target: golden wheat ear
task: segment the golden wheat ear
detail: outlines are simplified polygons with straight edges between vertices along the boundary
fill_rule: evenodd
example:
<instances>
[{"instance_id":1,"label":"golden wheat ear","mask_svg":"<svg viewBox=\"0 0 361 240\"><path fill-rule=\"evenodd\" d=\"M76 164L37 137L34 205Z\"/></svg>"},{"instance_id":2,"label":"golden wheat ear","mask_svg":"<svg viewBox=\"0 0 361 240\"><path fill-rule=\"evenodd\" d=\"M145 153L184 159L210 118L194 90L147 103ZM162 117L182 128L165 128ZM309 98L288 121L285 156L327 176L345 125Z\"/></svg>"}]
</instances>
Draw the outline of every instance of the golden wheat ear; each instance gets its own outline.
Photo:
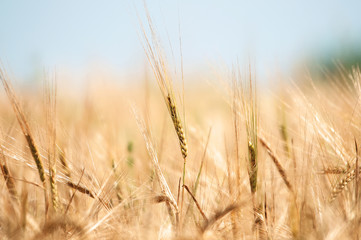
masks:
<instances>
[{"instance_id":1,"label":"golden wheat ear","mask_svg":"<svg viewBox=\"0 0 361 240\"><path fill-rule=\"evenodd\" d=\"M188 147L184 129L180 119L179 112L178 114L177 108L174 102L169 94L168 93L167 100L168 108L170 113L173 124L179 140L180 147L184 160L187 158L188 154Z\"/></svg>"},{"instance_id":2,"label":"golden wheat ear","mask_svg":"<svg viewBox=\"0 0 361 240\"><path fill-rule=\"evenodd\" d=\"M4 150L1 144L0 145L0 165L1 171L3 175L8 191L13 199L17 199L17 195L16 186L7 163L7 160L5 155Z\"/></svg>"},{"instance_id":3,"label":"golden wheat ear","mask_svg":"<svg viewBox=\"0 0 361 240\"><path fill-rule=\"evenodd\" d=\"M56 180L56 162L57 154L56 137L57 139L56 132L56 116L57 94L56 77L54 74L54 77L50 79L47 76L44 81L44 107L45 117L47 125L47 148L49 172L49 176L50 190L53 209L57 212L62 210L62 206L59 204L59 200L58 191Z\"/></svg>"},{"instance_id":4,"label":"golden wheat ear","mask_svg":"<svg viewBox=\"0 0 361 240\"><path fill-rule=\"evenodd\" d=\"M183 159L186 160L188 153L188 146L184 127L180 117L179 111L174 94L173 83L171 75L169 73L167 63L164 56L162 48L151 19L151 18L146 8L148 21L148 25L150 32L149 37L142 23L140 22L142 31L143 39L143 47L147 57L148 61L152 68L155 77L157 81L172 121L175 130L179 141L180 148L182 155Z\"/></svg>"},{"instance_id":5,"label":"golden wheat ear","mask_svg":"<svg viewBox=\"0 0 361 240\"><path fill-rule=\"evenodd\" d=\"M10 102L17 119L22 131L23 135L24 135L30 150L32 156L37 167L38 171L39 177L43 185L44 190L45 206L46 213L48 208L48 203L47 190L45 178L45 173L42 160L39 153L38 148L33 137L30 127L23 111L18 101L15 93L10 83L9 78L5 70L0 65L0 79Z\"/></svg>"},{"instance_id":6,"label":"golden wheat ear","mask_svg":"<svg viewBox=\"0 0 361 240\"><path fill-rule=\"evenodd\" d=\"M355 179L356 175L356 169L354 169L350 171L345 175L347 176L342 177L340 181L332 188L331 195L329 199L329 202L333 202L342 191L346 188L349 183ZM357 170L360 171L360 169Z\"/></svg>"},{"instance_id":7,"label":"golden wheat ear","mask_svg":"<svg viewBox=\"0 0 361 240\"><path fill-rule=\"evenodd\" d=\"M147 14L148 26L150 33L151 34L147 34L145 29L141 21L140 22L143 38L143 47L154 74L157 81L169 113L178 139L181 152L183 159L182 185L185 185L186 168L186 164L188 153L188 146L186 138L185 129L180 118L179 109L176 103L176 100L174 96L172 76L169 73L166 60L162 48L151 19L150 15L145 4L145 9ZM180 210L181 214L183 212L184 188L182 188L182 194Z\"/></svg>"},{"instance_id":8,"label":"golden wheat ear","mask_svg":"<svg viewBox=\"0 0 361 240\"><path fill-rule=\"evenodd\" d=\"M232 78L233 88L233 109L235 129L236 135L236 140L237 158L239 158L238 154L239 128L239 122L244 119L247 136L248 164L248 171L249 177L250 187L252 194L255 194L257 190L258 160L258 112L257 105L255 80L253 79L250 68L249 73L249 81L245 82L242 77L238 66L233 72Z\"/></svg>"}]
</instances>

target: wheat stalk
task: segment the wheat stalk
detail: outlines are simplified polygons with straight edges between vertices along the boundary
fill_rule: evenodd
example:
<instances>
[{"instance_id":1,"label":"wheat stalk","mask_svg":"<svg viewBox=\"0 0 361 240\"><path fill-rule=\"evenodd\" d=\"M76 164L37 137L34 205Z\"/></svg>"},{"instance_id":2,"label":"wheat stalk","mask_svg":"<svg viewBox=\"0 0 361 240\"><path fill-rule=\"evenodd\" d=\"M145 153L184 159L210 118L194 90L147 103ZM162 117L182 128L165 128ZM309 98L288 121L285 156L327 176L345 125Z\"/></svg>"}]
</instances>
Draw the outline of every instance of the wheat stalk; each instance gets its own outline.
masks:
<instances>
[{"instance_id":1,"label":"wheat stalk","mask_svg":"<svg viewBox=\"0 0 361 240\"><path fill-rule=\"evenodd\" d=\"M149 13L145 5L145 9L147 14L148 25L150 32L150 37L148 36L142 23L140 22L141 27L143 36L143 47L147 57L157 81L169 113L175 130L178 138L179 144L183 159L182 185L185 185L186 168L186 164L188 153L188 146L186 138L185 131L183 126L175 99L173 91L173 86L171 77L168 71L167 65L160 42L158 38ZM181 208L180 210L181 214L183 211L184 193L184 188L182 188Z\"/></svg>"},{"instance_id":2,"label":"wheat stalk","mask_svg":"<svg viewBox=\"0 0 361 240\"><path fill-rule=\"evenodd\" d=\"M161 188L162 193L168 198L168 202L172 205L175 211L176 219L177 217L176 221L178 222L178 216L179 212L177 203L172 193L171 192L167 182L165 178L159 165L159 163L157 153L152 140L151 135L149 131L146 127L145 123L138 114L134 107L133 106L133 111L138 127L140 130L146 144L146 147L148 151L148 153L152 161L153 165L157 177Z\"/></svg>"},{"instance_id":3,"label":"wheat stalk","mask_svg":"<svg viewBox=\"0 0 361 240\"><path fill-rule=\"evenodd\" d=\"M48 149L49 177L51 197L53 207L55 211L61 210L61 205L59 205L59 199L57 186L56 179L56 154L57 150L56 141L56 93L57 89L56 84L56 77L54 77L51 82L45 77L44 84L44 111L46 115L45 117L47 124Z\"/></svg>"},{"instance_id":4,"label":"wheat stalk","mask_svg":"<svg viewBox=\"0 0 361 240\"><path fill-rule=\"evenodd\" d=\"M292 193L294 192L293 187L290 181L289 181L285 170L281 164L278 158L272 150L270 146L263 137L259 136L258 136L260 143L266 148L267 152L271 158L277 169L287 187Z\"/></svg>"},{"instance_id":5,"label":"wheat stalk","mask_svg":"<svg viewBox=\"0 0 361 240\"><path fill-rule=\"evenodd\" d=\"M45 174L43 165L38 149L36 145L30 129L29 125L17 99L12 87L9 82L9 79L5 71L0 65L0 78L6 93L11 103L12 107L17 119L23 133L30 149L31 154L34 160L38 170L39 177L42 183L44 188L45 209L47 213L48 205L47 191L46 189Z\"/></svg>"},{"instance_id":6,"label":"wheat stalk","mask_svg":"<svg viewBox=\"0 0 361 240\"><path fill-rule=\"evenodd\" d=\"M245 122L247 137L248 161L248 172L249 176L250 188L253 195L257 190L257 183L258 161L257 156L258 146L257 141L258 143L257 133L258 135L258 117L257 110L256 89L254 85L254 80L251 75L251 71L250 69L248 83L242 83L241 72L237 69L233 71L234 95L234 109L235 119L242 117ZM236 126L236 139L238 135L237 123ZM238 145L237 143L236 149L238 149Z\"/></svg>"}]
</instances>

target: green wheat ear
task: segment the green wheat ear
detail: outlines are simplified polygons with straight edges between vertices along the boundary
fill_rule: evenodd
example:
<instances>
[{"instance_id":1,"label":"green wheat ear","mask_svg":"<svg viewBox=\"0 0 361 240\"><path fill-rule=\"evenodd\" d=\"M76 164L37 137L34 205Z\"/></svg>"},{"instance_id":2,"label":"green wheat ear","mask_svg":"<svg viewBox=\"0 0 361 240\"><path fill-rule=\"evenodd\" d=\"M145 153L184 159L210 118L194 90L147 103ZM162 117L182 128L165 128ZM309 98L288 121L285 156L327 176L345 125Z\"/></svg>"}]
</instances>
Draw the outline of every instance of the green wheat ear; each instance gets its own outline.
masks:
<instances>
[{"instance_id":1,"label":"green wheat ear","mask_svg":"<svg viewBox=\"0 0 361 240\"><path fill-rule=\"evenodd\" d=\"M172 100L172 99L169 94L167 97L167 102L168 106L172 121L178 137L181 150L183 158L186 159L188 154L188 150L187 143L183 127L176 107Z\"/></svg>"},{"instance_id":2,"label":"green wheat ear","mask_svg":"<svg viewBox=\"0 0 361 240\"><path fill-rule=\"evenodd\" d=\"M134 145L132 141L129 141L127 145L127 153L128 151L127 163L129 167L133 167L134 165L134 159L132 155L133 155L133 153Z\"/></svg>"}]
</instances>

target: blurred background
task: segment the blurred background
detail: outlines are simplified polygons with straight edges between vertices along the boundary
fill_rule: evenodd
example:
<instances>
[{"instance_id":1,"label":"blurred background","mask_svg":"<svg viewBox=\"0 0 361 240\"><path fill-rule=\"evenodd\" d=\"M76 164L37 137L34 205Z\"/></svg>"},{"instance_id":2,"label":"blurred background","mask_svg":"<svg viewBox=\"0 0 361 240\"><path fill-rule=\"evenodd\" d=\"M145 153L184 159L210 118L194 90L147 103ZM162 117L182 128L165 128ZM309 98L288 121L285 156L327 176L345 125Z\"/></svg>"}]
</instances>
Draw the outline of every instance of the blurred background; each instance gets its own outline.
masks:
<instances>
[{"instance_id":1,"label":"blurred background","mask_svg":"<svg viewBox=\"0 0 361 240\"><path fill-rule=\"evenodd\" d=\"M184 62L184 71L186 76L198 72L210 72L219 66L230 66L237 61L243 66L251 62L258 76L259 82L267 82L270 75L280 72L289 76L301 69L307 68L317 75L322 68L327 68L333 71L335 61L341 61L347 68L361 61L361 1L312 0L296 1L279 0L271 1L217 1L203 0L193 1L189 0L175 1L153 0L146 3L156 26L169 60L176 72L180 65L180 35ZM35 1L19 0L0 1L0 57L2 62L17 80L31 83L41 75L45 69L53 69L69 76L75 81L86 81L90 75L96 72L111 74L117 81L126 82L136 79L136 76L143 73L147 63L140 39L140 21L146 22L143 1L134 0L115 0L99 1L81 0L73 1L69 0L55 1L39 0Z\"/></svg>"}]
</instances>

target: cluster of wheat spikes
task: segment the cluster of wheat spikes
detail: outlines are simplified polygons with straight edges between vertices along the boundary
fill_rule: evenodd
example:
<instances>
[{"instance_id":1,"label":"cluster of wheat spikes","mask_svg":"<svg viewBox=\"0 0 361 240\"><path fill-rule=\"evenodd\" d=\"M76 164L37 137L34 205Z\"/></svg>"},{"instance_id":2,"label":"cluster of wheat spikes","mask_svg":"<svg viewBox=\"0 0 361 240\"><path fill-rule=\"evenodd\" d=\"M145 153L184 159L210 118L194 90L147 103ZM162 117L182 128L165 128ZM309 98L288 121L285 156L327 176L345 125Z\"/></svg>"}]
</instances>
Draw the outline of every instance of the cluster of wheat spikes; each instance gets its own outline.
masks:
<instances>
[{"instance_id":1,"label":"cluster of wheat spikes","mask_svg":"<svg viewBox=\"0 0 361 240\"><path fill-rule=\"evenodd\" d=\"M137 97L143 92L142 85L122 87L104 81L105 76L100 76L101 87L95 81L87 87L87 95L63 93L54 75L47 76L41 93L36 87L19 96L20 89L12 88L12 80L3 67L0 68L0 77L5 93L0 95L0 166L2 176L0 180L0 239L241 239L360 239L361 218L359 145L361 134L361 70L355 66L350 72L337 64L338 72L327 72L317 79L305 73L300 74L295 81L279 84L268 92L256 87L256 75L250 67L244 71L237 65L229 73L219 74L225 80L215 83L215 88L206 84L192 85L181 93L177 92L177 80L170 67L148 12L147 26L141 24L143 45L161 93L145 85L147 104ZM129 109L129 98L132 103Z\"/></svg>"},{"instance_id":2,"label":"cluster of wheat spikes","mask_svg":"<svg viewBox=\"0 0 361 240\"><path fill-rule=\"evenodd\" d=\"M165 60L165 56L163 54L163 50L161 46L153 25L152 20L150 16L148 10L147 12L148 25L150 32L150 36L147 35L146 31L142 25L142 30L144 42L144 47L149 63L150 63L162 94L173 124L175 130L179 141L179 144L183 159L182 189L180 212L182 214L183 211L184 193L186 170L186 164L188 152L188 147L184 128L181 119L180 120L179 108L177 105L174 93L173 87L173 83Z\"/></svg>"}]
</instances>

